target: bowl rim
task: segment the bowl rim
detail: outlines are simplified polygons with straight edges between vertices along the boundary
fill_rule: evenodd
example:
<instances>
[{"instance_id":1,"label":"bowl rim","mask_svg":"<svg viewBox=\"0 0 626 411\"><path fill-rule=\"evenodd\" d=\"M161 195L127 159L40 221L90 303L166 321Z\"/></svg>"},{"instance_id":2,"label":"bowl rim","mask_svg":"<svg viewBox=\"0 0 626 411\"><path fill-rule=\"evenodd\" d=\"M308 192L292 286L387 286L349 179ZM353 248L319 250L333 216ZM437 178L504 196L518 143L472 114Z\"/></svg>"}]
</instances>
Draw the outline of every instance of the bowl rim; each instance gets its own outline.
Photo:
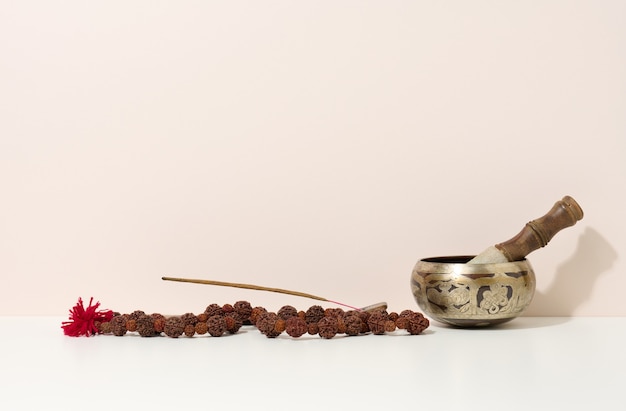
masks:
<instances>
[{"instance_id":1,"label":"bowl rim","mask_svg":"<svg viewBox=\"0 0 626 411\"><path fill-rule=\"evenodd\" d=\"M450 255L448 256L438 256L422 258L418 261L423 262L431 263L450 264L466 264L477 255ZM482 265L501 264L522 263L528 261L525 257L523 259L515 261L510 261L502 263L493 263L475 264L471 265Z\"/></svg>"}]
</instances>

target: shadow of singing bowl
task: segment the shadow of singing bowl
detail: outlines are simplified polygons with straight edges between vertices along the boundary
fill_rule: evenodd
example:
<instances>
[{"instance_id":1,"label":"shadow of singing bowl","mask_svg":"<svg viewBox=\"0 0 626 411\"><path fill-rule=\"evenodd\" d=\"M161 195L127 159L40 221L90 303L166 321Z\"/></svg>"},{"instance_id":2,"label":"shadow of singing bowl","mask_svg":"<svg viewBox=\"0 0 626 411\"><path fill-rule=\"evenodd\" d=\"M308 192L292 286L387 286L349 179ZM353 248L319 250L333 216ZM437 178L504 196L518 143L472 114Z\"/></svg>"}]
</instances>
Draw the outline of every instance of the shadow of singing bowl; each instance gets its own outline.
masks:
<instances>
[{"instance_id":1,"label":"shadow of singing bowl","mask_svg":"<svg viewBox=\"0 0 626 411\"><path fill-rule=\"evenodd\" d=\"M510 321L520 315L532 301L536 284L535 274L529 261L523 260L513 262L486 264L465 264L475 256L449 256L420 259L416 264L411 274L411 289L416 302L426 315L439 322L459 327L485 327Z\"/></svg>"}]
</instances>

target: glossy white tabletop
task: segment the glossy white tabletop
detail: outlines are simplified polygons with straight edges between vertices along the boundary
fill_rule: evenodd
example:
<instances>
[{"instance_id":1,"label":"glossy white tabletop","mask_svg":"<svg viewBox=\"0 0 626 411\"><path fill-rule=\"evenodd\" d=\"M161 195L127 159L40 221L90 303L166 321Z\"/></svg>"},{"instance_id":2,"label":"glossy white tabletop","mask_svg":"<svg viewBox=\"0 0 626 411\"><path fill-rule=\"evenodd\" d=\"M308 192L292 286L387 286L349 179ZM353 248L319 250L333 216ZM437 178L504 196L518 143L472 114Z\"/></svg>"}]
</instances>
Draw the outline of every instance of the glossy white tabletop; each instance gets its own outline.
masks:
<instances>
[{"instance_id":1,"label":"glossy white tabletop","mask_svg":"<svg viewBox=\"0 0 626 411\"><path fill-rule=\"evenodd\" d=\"M0 335L2 343L0 354L0 410L7 410L182 409L241 409L251 407L262 410L303 409L390 409L469 410L584 409L625 410L626 364L626 318L548 318L522 317L496 328L480 329L454 329L433 322L423 335L411 336L402 331L383 336L365 335L324 340L316 336L296 339L285 336L270 340L251 327L244 327L238 334L218 338L206 336L174 339L166 337L144 338L134 335L125 336L65 337L60 327L63 317L0 317Z\"/></svg>"}]
</instances>

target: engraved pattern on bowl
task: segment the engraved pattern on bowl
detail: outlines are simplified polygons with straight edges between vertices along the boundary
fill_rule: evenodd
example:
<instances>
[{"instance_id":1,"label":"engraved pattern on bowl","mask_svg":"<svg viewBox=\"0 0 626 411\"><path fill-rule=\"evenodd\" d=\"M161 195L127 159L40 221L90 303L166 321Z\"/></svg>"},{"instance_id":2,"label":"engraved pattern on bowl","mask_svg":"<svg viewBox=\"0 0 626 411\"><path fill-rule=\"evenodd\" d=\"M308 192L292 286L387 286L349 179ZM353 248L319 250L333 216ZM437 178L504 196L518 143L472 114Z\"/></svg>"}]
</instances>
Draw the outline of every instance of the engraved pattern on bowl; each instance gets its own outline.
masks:
<instances>
[{"instance_id":1,"label":"engraved pattern on bowl","mask_svg":"<svg viewBox=\"0 0 626 411\"><path fill-rule=\"evenodd\" d=\"M421 259L416 263L411 276L411 290L418 305L425 314L438 321L459 327L476 327L493 325L509 321L521 314L532 301L536 285L535 274L528 260L490 264L465 264L474 256L451 256Z\"/></svg>"}]
</instances>

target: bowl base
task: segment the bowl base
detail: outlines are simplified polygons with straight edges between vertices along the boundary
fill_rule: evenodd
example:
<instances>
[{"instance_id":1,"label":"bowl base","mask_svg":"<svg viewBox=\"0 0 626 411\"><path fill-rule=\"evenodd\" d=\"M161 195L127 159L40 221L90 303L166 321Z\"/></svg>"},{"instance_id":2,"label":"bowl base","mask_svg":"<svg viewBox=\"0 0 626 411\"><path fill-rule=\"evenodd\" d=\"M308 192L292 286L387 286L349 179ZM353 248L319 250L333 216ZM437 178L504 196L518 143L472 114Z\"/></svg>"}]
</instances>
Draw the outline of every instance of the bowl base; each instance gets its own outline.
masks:
<instances>
[{"instance_id":1,"label":"bowl base","mask_svg":"<svg viewBox=\"0 0 626 411\"><path fill-rule=\"evenodd\" d=\"M459 328L478 328L494 326L508 322L514 319L515 317L510 318L492 319L451 319L439 318L434 320L447 325Z\"/></svg>"}]
</instances>

